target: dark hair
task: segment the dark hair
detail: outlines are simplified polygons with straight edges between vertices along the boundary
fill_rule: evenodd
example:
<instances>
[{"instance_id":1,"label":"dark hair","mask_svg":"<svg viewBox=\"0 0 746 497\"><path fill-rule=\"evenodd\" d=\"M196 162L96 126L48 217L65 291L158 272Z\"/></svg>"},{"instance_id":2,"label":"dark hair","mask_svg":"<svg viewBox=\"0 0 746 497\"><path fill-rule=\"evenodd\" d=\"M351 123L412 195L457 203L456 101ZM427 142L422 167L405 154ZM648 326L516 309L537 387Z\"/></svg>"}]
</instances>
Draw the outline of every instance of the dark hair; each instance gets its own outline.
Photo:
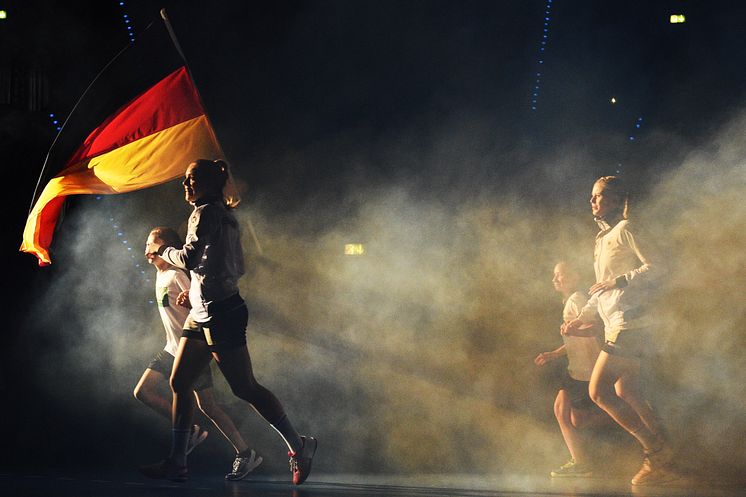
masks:
<instances>
[{"instance_id":1,"label":"dark hair","mask_svg":"<svg viewBox=\"0 0 746 497\"><path fill-rule=\"evenodd\" d=\"M603 192L618 199L620 202L620 214L625 219L629 219L629 200L630 194L624 181L619 176L602 176L596 180L595 184L599 183L603 185Z\"/></svg>"},{"instance_id":2,"label":"dark hair","mask_svg":"<svg viewBox=\"0 0 746 497\"><path fill-rule=\"evenodd\" d=\"M153 235L163 241L164 246L170 247L181 248L184 244L181 238L175 230L171 228L167 227L156 227L151 230L149 234Z\"/></svg>"}]
</instances>

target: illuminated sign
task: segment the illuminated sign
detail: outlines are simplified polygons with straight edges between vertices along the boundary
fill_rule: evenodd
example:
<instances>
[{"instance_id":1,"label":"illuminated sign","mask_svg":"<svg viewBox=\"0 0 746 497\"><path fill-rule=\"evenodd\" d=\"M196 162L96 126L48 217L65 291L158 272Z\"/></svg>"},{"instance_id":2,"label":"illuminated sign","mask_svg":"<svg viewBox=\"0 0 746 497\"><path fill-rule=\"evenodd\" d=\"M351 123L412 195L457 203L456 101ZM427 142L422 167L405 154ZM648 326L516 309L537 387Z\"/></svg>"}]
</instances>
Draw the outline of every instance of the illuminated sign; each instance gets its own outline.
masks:
<instances>
[{"instance_id":1,"label":"illuminated sign","mask_svg":"<svg viewBox=\"0 0 746 497\"><path fill-rule=\"evenodd\" d=\"M670 23L673 24L678 24L685 23L686 17L685 19L685 15L681 14L672 14L670 17Z\"/></svg>"},{"instance_id":2,"label":"illuminated sign","mask_svg":"<svg viewBox=\"0 0 746 497\"><path fill-rule=\"evenodd\" d=\"M346 255L357 256L365 254L365 248L363 244L345 244L344 249L344 254Z\"/></svg>"}]
</instances>

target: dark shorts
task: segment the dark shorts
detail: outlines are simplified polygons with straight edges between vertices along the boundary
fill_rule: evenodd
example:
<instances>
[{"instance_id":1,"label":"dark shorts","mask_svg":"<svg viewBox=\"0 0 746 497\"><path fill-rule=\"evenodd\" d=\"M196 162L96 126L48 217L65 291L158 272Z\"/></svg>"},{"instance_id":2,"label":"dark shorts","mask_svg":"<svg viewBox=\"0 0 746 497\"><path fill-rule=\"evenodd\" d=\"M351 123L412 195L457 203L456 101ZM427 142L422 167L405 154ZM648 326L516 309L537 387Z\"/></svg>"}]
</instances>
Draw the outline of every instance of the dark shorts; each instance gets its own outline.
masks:
<instances>
[{"instance_id":1,"label":"dark shorts","mask_svg":"<svg viewBox=\"0 0 746 497\"><path fill-rule=\"evenodd\" d=\"M174 362L174 357L169 353L162 349L151 361L147 367L147 368L160 373L164 375L167 379L170 378ZM213 386L213 380L209 364L200 374L196 380L194 390L199 391L204 390Z\"/></svg>"},{"instance_id":2,"label":"dark shorts","mask_svg":"<svg viewBox=\"0 0 746 497\"><path fill-rule=\"evenodd\" d=\"M596 404L591 399L589 395L589 382L577 380L570 376L567 370L565 370L560 389L566 391L570 400L572 408L579 409L591 409L596 408Z\"/></svg>"},{"instance_id":3,"label":"dark shorts","mask_svg":"<svg viewBox=\"0 0 746 497\"><path fill-rule=\"evenodd\" d=\"M246 346L246 329L248 321L248 309L239 294L220 301L211 303L208 308L211 318L207 323L199 323L188 317L183 325L184 330L182 336L191 339L206 341L212 351L216 351Z\"/></svg>"},{"instance_id":4,"label":"dark shorts","mask_svg":"<svg viewBox=\"0 0 746 497\"><path fill-rule=\"evenodd\" d=\"M651 347L650 336L650 332L646 329L635 329L633 330L624 330L620 331L615 341L613 342L607 340L602 348L602 350L610 354L620 356L641 359Z\"/></svg>"}]
</instances>

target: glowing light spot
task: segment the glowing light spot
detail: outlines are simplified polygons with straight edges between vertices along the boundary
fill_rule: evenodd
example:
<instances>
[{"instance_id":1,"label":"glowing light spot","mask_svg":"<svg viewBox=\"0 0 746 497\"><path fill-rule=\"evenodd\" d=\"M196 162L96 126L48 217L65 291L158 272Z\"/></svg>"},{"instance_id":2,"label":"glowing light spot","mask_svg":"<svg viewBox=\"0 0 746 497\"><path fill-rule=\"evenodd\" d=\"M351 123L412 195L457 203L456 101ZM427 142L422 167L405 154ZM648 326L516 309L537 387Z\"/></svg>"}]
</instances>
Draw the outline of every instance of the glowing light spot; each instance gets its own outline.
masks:
<instances>
[{"instance_id":1,"label":"glowing light spot","mask_svg":"<svg viewBox=\"0 0 746 497\"><path fill-rule=\"evenodd\" d=\"M615 104L617 103L617 99L615 97L611 97L610 102L610 103Z\"/></svg>"},{"instance_id":2,"label":"glowing light spot","mask_svg":"<svg viewBox=\"0 0 746 497\"><path fill-rule=\"evenodd\" d=\"M7 11L3 10L0 10L0 19L7 19Z\"/></svg>"},{"instance_id":3,"label":"glowing light spot","mask_svg":"<svg viewBox=\"0 0 746 497\"><path fill-rule=\"evenodd\" d=\"M365 248L363 244L355 243L357 244L345 244L344 249L344 255L359 256L365 254Z\"/></svg>"},{"instance_id":4,"label":"glowing light spot","mask_svg":"<svg viewBox=\"0 0 746 497\"><path fill-rule=\"evenodd\" d=\"M673 24L681 24L685 23L686 19L685 15L681 14L673 14L671 15L670 16L670 23Z\"/></svg>"}]
</instances>

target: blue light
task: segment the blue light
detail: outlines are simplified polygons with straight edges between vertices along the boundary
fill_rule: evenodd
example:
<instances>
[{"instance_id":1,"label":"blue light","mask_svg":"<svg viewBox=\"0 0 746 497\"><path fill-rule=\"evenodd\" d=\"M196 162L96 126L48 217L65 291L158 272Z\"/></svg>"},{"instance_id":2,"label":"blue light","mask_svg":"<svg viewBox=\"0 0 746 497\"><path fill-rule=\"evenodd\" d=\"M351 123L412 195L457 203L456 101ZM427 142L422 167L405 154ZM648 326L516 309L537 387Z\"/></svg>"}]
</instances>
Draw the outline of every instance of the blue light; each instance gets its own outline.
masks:
<instances>
[{"instance_id":1,"label":"blue light","mask_svg":"<svg viewBox=\"0 0 746 497\"><path fill-rule=\"evenodd\" d=\"M56 116L52 113L50 113L49 116L50 118L54 118Z\"/></svg>"},{"instance_id":2,"label":"blue light","mask_svg":"<svg viewBox=\"0 0 746 497\"><path fill-rule=\"evenodd\" d=\"M540 56L537 61L539 66L544 65L543 54L546 50L548 43L549 24L551 20L551 6L552 0L547 0L544 13L542 36L540 41L539 52ZM534 90L532 93L532 103L531 110L535 110L539 95L540 80L542 75L541 71L536 71L536 78Z\"/></svg>"},{"instance_id":3,"label":"blue light","mask_svg":"<svg viewBox=\"0 0 746 497\"><path fill-rule=\"evenodd\" d=\"M634 136L630 136L629 139L630 141L634 141L635 139L635 137Z\"/></svg>"}]
</instances>

